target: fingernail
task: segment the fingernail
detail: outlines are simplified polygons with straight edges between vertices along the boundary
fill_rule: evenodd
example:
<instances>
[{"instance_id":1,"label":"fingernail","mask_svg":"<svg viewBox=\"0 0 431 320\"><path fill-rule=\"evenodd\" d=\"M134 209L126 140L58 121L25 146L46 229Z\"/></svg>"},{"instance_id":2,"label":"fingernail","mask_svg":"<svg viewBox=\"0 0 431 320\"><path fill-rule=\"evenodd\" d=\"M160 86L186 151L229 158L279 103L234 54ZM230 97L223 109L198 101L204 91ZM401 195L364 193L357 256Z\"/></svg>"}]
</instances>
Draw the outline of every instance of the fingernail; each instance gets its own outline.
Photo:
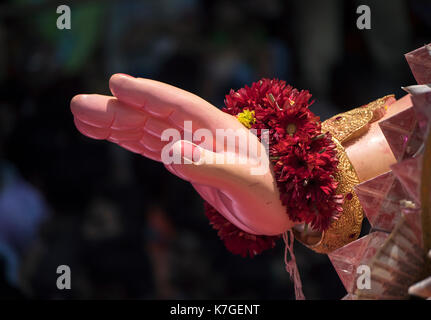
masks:
<instances>
[{"instance_id":1,"label":"fingernail","mask_svg":"<svg viewBox=\"0 0 431 320\"><path fill-rule=\"evenodd\" d=\"M195 163L195 164L199 163L201 154L198 146L192 143L183 141L181 147L182 147L184 164L188 164Z\"/></svg>"}]
</instances>

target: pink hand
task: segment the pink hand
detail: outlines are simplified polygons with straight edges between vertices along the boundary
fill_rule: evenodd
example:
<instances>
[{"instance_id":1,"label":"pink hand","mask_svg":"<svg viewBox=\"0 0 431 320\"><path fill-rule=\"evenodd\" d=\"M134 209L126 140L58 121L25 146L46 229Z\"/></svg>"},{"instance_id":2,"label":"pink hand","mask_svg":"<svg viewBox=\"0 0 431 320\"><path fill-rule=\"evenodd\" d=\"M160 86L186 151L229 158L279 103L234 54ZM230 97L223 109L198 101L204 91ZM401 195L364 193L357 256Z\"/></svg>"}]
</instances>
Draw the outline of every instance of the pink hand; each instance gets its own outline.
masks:
<instances>
[{"instance_id":1,"label":"pink hand","mask_svg":"<svg viewBox=\"0 0 431 320\"><path fill-rule=\"evenodd\" d=\"M77 129L86 136L96 139L104 139L116 143L126 149L157 161L161 161L161 152L170 141L161 141L162 131L173 128L184 131L184 121L192 121L193 133L198 129L209 129L214 135L217 129L237 129L250 141L260 144L255 136L241 125L237 119L221 111L197 96L172 86L152 80L133 78L129 76L117 74L110 78L110 88L115 97L96 95L78 95L71 100L71 107ZM170 151L187 159L194 159L193 163L164 165L170 172L192 183L197 192L231 222L244 231L255 234L274 235L281 234L293 225L279 199L279 193L271 171L261 175L252 175L250 169L254 166L252 157L247 156L247 164L210 164L205 162L201 164L198 160L220 158L225 159L230 155L226 152L212 152L218 141L204 141L197 146L186 140L180 141L170 146ZM244 157L237 148L234 156ZM225 141L219 150L226 150ZM193 149L198 149L193 158Z\"/></svg>"}]
</instances>

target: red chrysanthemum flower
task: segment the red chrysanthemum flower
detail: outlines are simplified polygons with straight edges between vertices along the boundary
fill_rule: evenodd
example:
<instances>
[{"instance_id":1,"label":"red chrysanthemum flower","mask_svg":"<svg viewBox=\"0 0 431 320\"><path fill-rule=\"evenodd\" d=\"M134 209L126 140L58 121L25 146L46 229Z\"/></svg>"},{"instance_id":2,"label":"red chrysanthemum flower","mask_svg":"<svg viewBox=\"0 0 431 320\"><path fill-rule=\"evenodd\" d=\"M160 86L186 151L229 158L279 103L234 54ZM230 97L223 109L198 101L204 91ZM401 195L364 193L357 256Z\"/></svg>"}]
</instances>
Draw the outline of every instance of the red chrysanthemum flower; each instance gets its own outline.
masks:
<instances>
[{"instance_id":1,"label":"red chrysanthemum flower","mask_svg":"<svg viewBox=\"0 0 431 320\"><path fill-rule=\"evenodd\" d=\"M336 195L337 182L334 177L338 163L335 145L332 140L330 134L321 134L321 124L319 118L310 111L309 106L313 103L310 92L305 90L299 91L279 80L263 79L236 91L232 90L225 98L225 107L221 110L235 116L246 110L252 111L256 120L249 124L253 129L269 129L269 145L270 157L280 194L281 201L286 207L286 212L291 220L308 224L314 229L322 231L327 229L333 220L337 218L342 211L343 195ZM247 252L252 253L257 253L273 246L275 237L266 237L250 235L240 230L228 221L209 205L206 205L206 212L214 228L216 229L230 251L243 255Z\"/></svg>"},{"instance_id":2,"label":"red chrysanthemum flower","mask_svg":"<svg viewBox=\"0 0 431 320\"><path fill-rule=\"evenodd\" d=\"M234 254L238 254L244 257L248 256L253 257L258 254L259 254L265 250L273 248L278 237L274 236L257 236L243 231L235 226L209 204L205 202L204 205L206 215L210 221L210 223L214 229L218 231L218 234L221 240L223 240L227 249Z\"/></svg>"}]
</instances>

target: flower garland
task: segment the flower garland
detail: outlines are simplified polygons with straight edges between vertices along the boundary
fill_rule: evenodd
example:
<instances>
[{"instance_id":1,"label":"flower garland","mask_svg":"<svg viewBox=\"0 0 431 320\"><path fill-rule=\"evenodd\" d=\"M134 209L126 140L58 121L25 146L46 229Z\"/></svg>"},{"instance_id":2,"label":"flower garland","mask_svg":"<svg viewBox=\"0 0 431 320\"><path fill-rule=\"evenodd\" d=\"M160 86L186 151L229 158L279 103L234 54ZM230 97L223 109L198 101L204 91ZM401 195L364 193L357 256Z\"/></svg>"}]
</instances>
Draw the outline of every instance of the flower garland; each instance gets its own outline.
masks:
<instances>
[{"instance_id":1,"label":"flower garland","mask_svg":"<svg viewBox=\"0 0 431 320\"><path fill-rule=\"evenodd\" d=\"M257 129L259 140L261 135L259 129L269 129L269 147L270 159L280 194L280 199L286 208L286 212L292 221L305 224L316 230L323 231L329 227L332 221L338 218L342 211L343 196L336 194L337 182L334 176L338 163L336 148L329 133L321 133L321 120L309 110L311 95L307 90L300 91L278 79L263 79L237 91L231 90L225 98L225 107L221 110L236 117L247 128ZM278 236L260 236L249 234L236 227L215 210L211 205L205 202L205 213L214 229L218 230L218 234L223 241L228 250L235 254L254 256L267 249L274 247Z\"/></svg>"}]
</instances>

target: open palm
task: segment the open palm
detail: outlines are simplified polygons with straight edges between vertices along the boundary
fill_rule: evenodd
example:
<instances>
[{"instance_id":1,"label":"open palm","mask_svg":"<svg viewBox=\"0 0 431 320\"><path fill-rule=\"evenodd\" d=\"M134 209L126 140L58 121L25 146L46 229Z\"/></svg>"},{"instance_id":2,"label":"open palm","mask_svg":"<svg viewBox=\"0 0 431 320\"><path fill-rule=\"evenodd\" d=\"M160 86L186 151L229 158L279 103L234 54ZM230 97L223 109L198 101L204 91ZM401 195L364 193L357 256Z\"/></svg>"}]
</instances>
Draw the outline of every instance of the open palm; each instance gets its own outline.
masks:
<instances>
[{"instance_id":1,"label":"open palm","mask_svg":"<svg viewBox=\"0 0 431 320\"><path fill-rule=\"evenodd\" d=\"M183 161L179 163L164 164L166 168L172 173L185 180L190 182L200 195L214 207L227 219L239 228L252 234L273 235L281 234L293 225L289 219L279 198L279 193L272 172L268 170L262 174L251 174L253 167L260 165L257 158L236 148L232 151L226 147L226 140L215 140L217 130L233 129L245 137L247 141L260 145L259 140L234 117L221 111L206 101L193 94L167 84L147 79L135 78L117 73L111 77L109 84L113 97L94 94L83 94L75 96L71 102L71 109L77 129L86 136L95 139L104 139L115 143L126 149L157 161L162 161L162 152L168 150L169 154L179 156ZM200 129L206 129L213 134L214 140L200 140L197 146L190 137ZM161 139L165 131L175 129L184 134L180 140L174 143ZM229 157L242 158L243 162L226 163ZM192 125L192 131L187 136L185 125L189 120Z\"/></svg>"}]
</instances>

